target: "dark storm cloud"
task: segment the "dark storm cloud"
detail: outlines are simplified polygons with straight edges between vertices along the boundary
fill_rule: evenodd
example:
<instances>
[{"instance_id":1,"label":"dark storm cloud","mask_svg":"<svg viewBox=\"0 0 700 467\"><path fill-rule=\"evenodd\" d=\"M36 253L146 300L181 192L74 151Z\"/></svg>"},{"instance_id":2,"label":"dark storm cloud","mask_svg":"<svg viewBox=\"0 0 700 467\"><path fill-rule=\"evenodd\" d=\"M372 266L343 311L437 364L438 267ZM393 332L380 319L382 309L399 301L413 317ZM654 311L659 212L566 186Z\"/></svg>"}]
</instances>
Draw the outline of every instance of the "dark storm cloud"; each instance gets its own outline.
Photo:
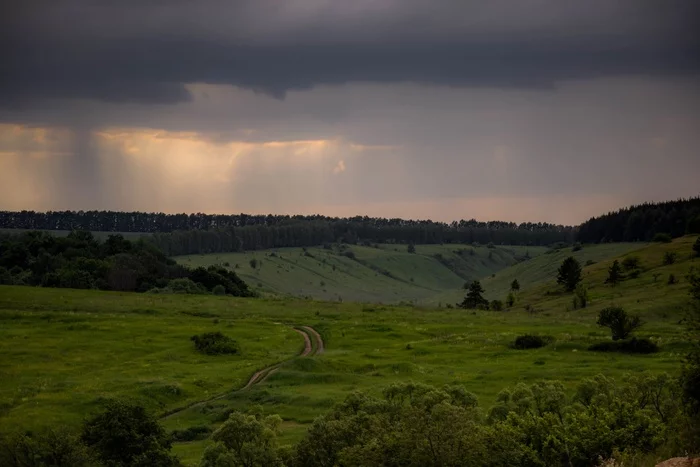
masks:
<instances>
[{"instance_id":1,"label":"dark storm cloud","mask_svg":"<svg viewBox=\"0 0 700 467\"><path fill-rule=\"evenodd\" d=\"M661 1L575 2L548 1L505 2L391 0L346 2L322 0L270 1L128 1L68 0L57 2L31 0L5 13L2 52L5 69L0 76L0 102L7 106L23 106L29 98L77 98L148 103L174 103L190 99L184 83L230 84L282 97L288 90L309 89L317 85L353 82L411 82L452 86L549 88L564 80L623 75L691 74L700 72L700 45L697 31L700 3L694 0Z\"/></svg>"}]
</instances>

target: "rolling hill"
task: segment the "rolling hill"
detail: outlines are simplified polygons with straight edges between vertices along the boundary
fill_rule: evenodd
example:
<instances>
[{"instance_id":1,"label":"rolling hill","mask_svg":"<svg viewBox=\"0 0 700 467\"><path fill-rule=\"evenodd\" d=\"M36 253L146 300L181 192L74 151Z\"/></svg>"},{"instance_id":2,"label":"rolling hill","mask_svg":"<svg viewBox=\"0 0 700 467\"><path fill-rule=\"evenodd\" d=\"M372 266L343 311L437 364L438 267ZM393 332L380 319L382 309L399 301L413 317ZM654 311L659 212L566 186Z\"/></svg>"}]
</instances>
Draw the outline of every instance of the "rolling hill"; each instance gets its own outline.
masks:
<instances>
[{"instance_id":1,"label":"rolling hill","mask_svg":"<svg viewBox=\"0 0 700 467\"><path fill-rule=\"evenodd\" d=\"M503 246L493 247L451 244L439 245L417 245L415 253L408 253L407 245L381 244L372 247L341 245L311 248L287 248L241 253L225 253L174 257L178 262L193 267L220 264L231 268L252 287L265 294L314 298L322 300L385 303L415 303L428 301L442 293L461 290L465 282L487 276L522 261L542 255L547 251L544 247Z\"/></svg>"}]
</instances>

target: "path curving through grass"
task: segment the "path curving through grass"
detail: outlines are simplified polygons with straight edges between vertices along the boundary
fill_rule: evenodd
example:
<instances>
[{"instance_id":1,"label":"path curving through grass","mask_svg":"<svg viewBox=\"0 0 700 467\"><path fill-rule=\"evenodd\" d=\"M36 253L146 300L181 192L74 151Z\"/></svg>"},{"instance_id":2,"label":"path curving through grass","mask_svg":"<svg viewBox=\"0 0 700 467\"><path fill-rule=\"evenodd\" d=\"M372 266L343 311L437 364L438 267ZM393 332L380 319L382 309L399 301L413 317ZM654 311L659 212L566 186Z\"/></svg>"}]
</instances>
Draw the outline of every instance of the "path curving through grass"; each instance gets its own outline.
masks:
<instances>
[{"instance_id":1,"label":"path curving through grass","mask_svg":"<svg viewBox=\"0 0 700 467\"><path fill-rule=\"evenodd\" d=\"M189 409L199 407L210 402L221 399L233 393L246 390L262 382L273 373L277 371L284 362L280 362L255 372L248 381L241 389L226 392L204 400L194 402L186 406L171 410L163 414L160 418L163 420L167 419ZM320 354L325 350L324 342L320 334L312 327L303 325L292 329L304 338L304 347L297 357L308 357Z\"/></svg>"}]
</instances>

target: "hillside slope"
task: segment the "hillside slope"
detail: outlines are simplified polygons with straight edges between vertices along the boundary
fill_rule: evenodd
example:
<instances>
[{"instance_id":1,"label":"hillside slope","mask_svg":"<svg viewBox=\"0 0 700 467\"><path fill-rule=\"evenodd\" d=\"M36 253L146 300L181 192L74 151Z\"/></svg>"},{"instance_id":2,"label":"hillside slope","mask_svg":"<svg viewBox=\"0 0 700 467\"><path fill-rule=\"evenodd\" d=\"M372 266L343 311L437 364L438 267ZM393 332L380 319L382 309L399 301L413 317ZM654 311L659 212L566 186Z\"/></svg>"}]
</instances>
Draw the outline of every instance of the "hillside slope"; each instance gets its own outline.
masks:
<instances>
[{"instance_id":1,"label":"hillside slope","mask_svg":"<svg viewBox=\"0 0 700 467\"><path fill-rule=\"evenodd\" d=\"M584 267L582 284L587 288L589 297L588 307L584 310L576 310L577 313L589 313L594 314L604 307L614 305L623 307L630 312L638 314L645 320L657 319L676 322L684 316L689 300L688 283L686 277L693 267L697 270L700 266L700 258L693 257L692 246L698 236L686 236L674 240L673 243L649 244L623 254ZM529 304L538 312L573 311L573 294L563 292L553 279L529 288L520 293L515 309L520 309ZM629 272L625 273L627 277L615 287L605 284L609 268L616 258L621 263L627 257L634 257L638 258L640 268L638 277L634 277ZM664 256L668 253L676 256L673 264L665 264ZM646 333L654 331L648 328L643 328ZM672 284L668 279L671 275L674 280Z\"/></svg>"},{"instance_id":2,"label":"hillside slope","mask_svg":"<svg viewBox=\"0 0 700 467\"><path fill-rule=\"evenodd\" d=\"M504 300L509 292L512 281L517 278L522 290L530 289L535 286L556 278L557 271L563 260L572 255L583 265L591 262L595 263L627 253L644 247L646 244L634 243L618 243L614 244L587 245L578 251L574 251L569 247L558 250L552 250L499 271L481 276L480 280L485 291L485 297L490 300L497 299ZM428 305L434 305L439 303L452 304L460 302L464 296L464 290L449 290L424 302Z\"/></svg>"},{"instance_id":3,"label":"hillside slope","mask_svg":"<svg viewBox=\"0 0 700 467\"><path fill-rule=\"evenodd\" d=\"M252 287L266 294L294 296L337 301L341 300L382 303L420 302L450 290L460 290L465 282L492 274L525 259L543 254L547 250L542 247L501 246L493 248L458 245L416 245L416 253L408 253L406 245L393 245L359 246L335 245L329 248L285 248L252 252L180 256L174 258L180 263L191 266L221 264L231 268Z\"/></svg>"}]
</instances>

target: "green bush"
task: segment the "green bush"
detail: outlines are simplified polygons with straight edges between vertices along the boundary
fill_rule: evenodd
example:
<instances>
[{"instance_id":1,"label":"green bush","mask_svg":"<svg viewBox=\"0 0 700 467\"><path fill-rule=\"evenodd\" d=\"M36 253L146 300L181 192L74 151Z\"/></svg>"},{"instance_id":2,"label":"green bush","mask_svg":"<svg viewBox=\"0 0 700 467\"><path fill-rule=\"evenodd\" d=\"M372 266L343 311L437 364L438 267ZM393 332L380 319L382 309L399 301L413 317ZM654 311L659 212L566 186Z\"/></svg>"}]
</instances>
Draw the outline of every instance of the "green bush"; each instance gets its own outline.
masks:
<instances>
[{"instance_id":1,"label":"green bush","mask_svg":"<svg viewBox=\"0 0 700 467\"><path fill-rule=\"evenodd\" d=\"M212 430L209 426L203 425L195 426L182 430L173 430L170 435L172 441L177 442L182 442L203 440L208 438L212 432Z\"/></svg>"},{"instance_id":2,"label":"green bush","mask_svg":"<svg viewBox=\"0 0 700 467\"><path fill-rule=\"evenodd\" d=\"M46 467L50 466L81 467L93 467L100 464L93 453L89 451L76 434L66 428L60 427L42 430L38 432L10 432L0 433L0 464L4 467Z\"/></svg>"},{"instance_id":3,"label":"green bush","mask_svg":"<svg viewBox=\"0 0 700 467\"><path fill-rule=\"evenodd\" d=\"M665 252L664 255L663 260L663 264L666 265L671 265L675 263L676 262L677 254L676 252Z\"/></svg>"},{"instance_id":4,"label":"green bush","mask_svg":"<svg viewBox=\"0 0 700 467\"><path fill-rule=\"evenodd\" d=\"M602 327L606 327L610 329L612 334L612 339L615 341L627 339L632 332L643 325L641 319L637 316L627 314L623 308L614 306L605 308L599 312L596 324Z\"/></svg>"},{"instance_id":5,"label":"green bush","mask_svg":"<svg viewBox=\"0 0 700 467\"><path fill-rule=\"evenodd\" d=\"M171 445L171 440L157 420L141 406L119 402L110 402L104 411L94 416L85 422L81 438L86 445L92 449L100 458L103 463L109 466L144 466L152 465L160 467L176 466L180 463L177 458L170 453Z\"/></svg>"},{"instance_id":6,"label":"green bush","mask_svg":"<svg viewBox=\"0 0 700 467\"><path fill-rule=\"evenodd\" d=\"M201 285L192 281L191 279L187 278L177 278L169 281L167 287L172 293L195 294L202 294L207 293L206 289Z\"/></svg>"},{"instance_id":7,"label":"green bush","mask_svg":"<svg viewBox=\"0 0 700 467\"><path fill-rule=\"evenodd\" d=\"M222 296L220 295L225 295L226 293L225 287L223 285L219 284L214 287L212 291L212 294Z\"/></svg>"},{"instance_id":8,"label":"green bush","mask_svg":"<svg viewBox=\"0 0 700 467\"><path fill-rule=\"evenodd\" d=\"M552 340L552 338L548 336L528 335L521 335L516 338L513 344L513 348L520 350L540 348L545 346L549 344Z\"/></svg>"},{"instance_id":9,"label":"green bush","mask_svg":"<svg viewBox=\"0 0 700 467\"><path fill-rule=\"evenodd\" d=\"M588 350L592 351L609 352L634 353L641 354L648 354L658 352L659 348L655 343L645 338L638 338L634 337L629 339L614 341L607 341L591 345Z\"/></svg>"},{"instance_id":10,"label":"green bush","mask_svg":"<svg viewBox=\"0 0 700 467\"><path fill-rule=\"evenodd\" d=\"M237 342L233 339L224 335L219 331L192 336L191 339L194 343L196 350L207 355L234 354L239 353L239 347Z\"/></svg>"},{"instance_id":11,"label":"green bush","mask_svg":"<svg viewBox=\"0 0 700 467\"><path fill-rule=\"evenodd\" d=\"M640 258L637 256L627 256L622 262L622 266L625 271L629 271L640 268Z\"/></svg>"},{"instance_id":12,"label":"green bush","mask_svg":"<svg viewBox=\"0 0 700 467\"><path fill-rule=\"evenodd\" d=\"M492 300L489 305L489 309L495 311L502 311L503 309L503 302L500 300Z\"/></svg>"},{"instance_id":13,"label":"green bush","mask_svg":"<svg viewBox=\"0 0 700 467\"><path fill-rule=\"evenodd\" d=\"M665 243L669 243L672 241L672 237L669 234L665 233L658 233L654 235L653 240L654 242Z\"/></svg>"}]
</instances>

